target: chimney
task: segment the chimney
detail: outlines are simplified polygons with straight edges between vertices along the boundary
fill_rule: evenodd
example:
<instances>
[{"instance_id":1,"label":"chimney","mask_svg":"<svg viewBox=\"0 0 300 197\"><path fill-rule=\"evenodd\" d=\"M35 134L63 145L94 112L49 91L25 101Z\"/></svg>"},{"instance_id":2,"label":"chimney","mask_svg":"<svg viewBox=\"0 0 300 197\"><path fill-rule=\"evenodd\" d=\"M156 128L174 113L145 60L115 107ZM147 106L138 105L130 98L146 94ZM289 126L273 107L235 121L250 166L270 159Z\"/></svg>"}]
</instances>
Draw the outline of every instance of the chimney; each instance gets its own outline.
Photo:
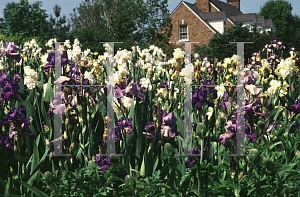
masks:
<instances>
[{"instance_id":1,"label":"chimney","mask_svg":"<svg viewBox=\"0 0 300 197\"><path fill-rule=\"evenodd\" d=\"M209 0L196 0L196 5L204 12L210 12L210 8L209 10L210 5Z\"/></svg>"},{"instance_id":2,"label":"chimney","mask_svg":"<svg viewBox=\"0 0 300 197\"><path fill-rule=\"evenodd\" d=\"M227 4L229 4L235 6L240 10L240 0L227 0Z\"/></svg>"}]
</instances>

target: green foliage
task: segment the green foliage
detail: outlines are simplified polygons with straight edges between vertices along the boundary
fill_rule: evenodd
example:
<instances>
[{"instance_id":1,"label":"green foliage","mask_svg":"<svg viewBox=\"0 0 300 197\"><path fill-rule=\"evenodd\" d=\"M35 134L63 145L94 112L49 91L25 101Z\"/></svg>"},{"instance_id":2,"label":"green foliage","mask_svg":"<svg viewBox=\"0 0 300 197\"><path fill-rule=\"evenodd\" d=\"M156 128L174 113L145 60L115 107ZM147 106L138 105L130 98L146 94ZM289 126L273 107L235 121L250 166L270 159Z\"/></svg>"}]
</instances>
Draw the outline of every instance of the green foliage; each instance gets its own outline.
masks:
<instances>
[{"instance_id":1,"label":"green foliage","mask_svg":"<svg viewBox=\"0 0 300 197\"><path fill-rule=\"evenodd\" d=\"M49 33L52 35L55 35L55 39L56 37L58 41L62 41L63 42L68 39L70 38L70 26L69 22L67 25L62 25L65 24L67 22L66 17L64 14L63 17L60 17L61 6L55 5L53 8L54 14L56 18L56 21L52 16L52 14L50 14L50 20L49 18L50 28L49 27L50 31Z\"/></svg>"},{"instance_id":2,"label":"green foliage","mask_svg":"<svg viewBox=\"0 0 300 197\"><path fill-rule=\"evenodd\" d=\"M193 49L194 53L198 53L202 59L206 57L209 59L212 59L213 57L212 53L212 49L208 46L205 44L201 45L201 46L194 44L193 47L194 47Z\"/></svg>"},{"instance_id":3,"label":"green foliage","mask_svg":"<svg viewBox=\"0 0 300 197\"><path fill-rule=\"evenodd\" d=\"M240 23L225 31L223 34L217 33L211 38L208 46L211 48L213 56L221 60L225 58L230 57L235 54L237 54L237 48L236 44L232 44L228 42L254 42L251 44L244 44L245 54L245 64L249 63L249 60L251 57L252 52L257 52L257 49L263 48L268 43L275 38L273 34L259 33L255 26L242 27L242 23ZM252 31L249 31L251 27Z\"/></svg>"},{"instance_id":4,"label":"green foliage","mask_svg":"<svg viewBox=\"0 0 300 197\"><path fill-rule=\"evenodd\" d=\"M267 19L272 19L272 20L275 25L275 29L276 39L281 41L285 43L286 49L285 54L290 48L291 47L296 47L296 49L300 47L300 43L299 39L300 33L299 27L300 29L300 20L299 16L295 15L292 14L292 10L293 8L290 2L283 0L270 0L265 3L263 7L260 8L260 13L259 11L258 16L263 16Z\"/></svg>"},{"instance_id":5,"label":"green foliage","mask_svg":"<svg viewBox=\"0 0 300 197\"><path fill-rule=\"evenodd\" d=\"M20 0L20 3L11 2L7 4L4 10L4 16L6 28L4 32L7 37L10 34L24 37L37 36L45 37L48 31L47 24L48 23L46 19L49 16L46 14L46 10L41 9L41 2L36 2L32 4L29 4L28 0Z\"/></svg>"},{"instance_id":6,"label":"green foliage","mask_svg":"<svg viewBox=\"0 0 300 197\"><path fill-rule=\"evenodd\" d=\"M130 0L122 1L118 0L114 1L106 0L102 1L98 0L87 0L76 8L71 16L72 35L77 38L82 42L82 48L85 49L89 48L93 51L104 53L104 49L102 45L98 43L99 41L104 42L124 42L120 44L115 44L115 52L120 48L130 50L132 46L137 45L142 49L146 48L148 45L156 43L158 47L163 47L168 42L168 38L171 36L170 21L166 4L168 4L166 0L149 1L145 2L142 0ZM157 33L159 28L161 29L161 33Z\"/></svg>"}]
</instances>

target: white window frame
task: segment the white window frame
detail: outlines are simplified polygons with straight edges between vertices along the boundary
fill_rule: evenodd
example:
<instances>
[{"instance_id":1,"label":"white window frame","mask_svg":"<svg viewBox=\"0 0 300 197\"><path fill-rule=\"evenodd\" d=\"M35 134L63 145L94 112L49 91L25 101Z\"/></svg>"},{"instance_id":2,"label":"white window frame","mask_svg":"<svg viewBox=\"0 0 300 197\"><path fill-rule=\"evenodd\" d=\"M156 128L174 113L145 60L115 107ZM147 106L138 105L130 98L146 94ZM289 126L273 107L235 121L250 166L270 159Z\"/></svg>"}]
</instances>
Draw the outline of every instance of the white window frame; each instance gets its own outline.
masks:
<instances>
[{"instance_id":1,"label":"white window frame","mask_svg":"<svg viewBox=\"0 0 300 197\"><path fill-rule=\"evenodd\" d=\"M189 41L188 27L188 25L186 24L181 24L183 25L179 25L178 28L178 32L179 34L178 33L179 37L179 41ZM187 33L187 38L185 39L181 39L180 40L181 36L180 28L184 26L186 26L187 30L186 35Z\"/></svg>"}]
</instances>

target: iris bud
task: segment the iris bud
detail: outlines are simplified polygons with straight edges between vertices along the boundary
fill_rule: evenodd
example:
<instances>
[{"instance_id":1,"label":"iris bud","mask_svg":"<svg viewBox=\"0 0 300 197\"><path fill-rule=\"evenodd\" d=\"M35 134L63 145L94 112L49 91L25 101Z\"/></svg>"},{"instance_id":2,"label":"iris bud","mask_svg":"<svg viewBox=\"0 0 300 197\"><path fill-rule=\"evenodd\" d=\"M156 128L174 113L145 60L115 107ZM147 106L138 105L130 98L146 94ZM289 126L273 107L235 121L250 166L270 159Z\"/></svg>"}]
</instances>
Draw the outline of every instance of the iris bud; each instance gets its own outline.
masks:
<instances>
[{"instance_id":1,"label":"iris bud","mask_svg":"<svg viewBox=\"0 0 300 197\"><path fill-rule=\"evenodd\" d=\"M164 148L164 152L169 155L169 154L173 153L174 149L172 145L169 143L165 143Z\"/></svg>"},{"instance_id":2,"label":"iris bud","mask_svg":"<svg viewBox=\"0 0 300 197\"><path fill-rule=\"evenodd\" d=\"M114 164L120 163L119 162L120 159L119 156L115 154L112 154L109 156L109 160Z\"/></svg>"},{"instance_id":3,"label":"iris bud","mask_svg":"<svg viewBox=\"0 0 300 197\"><path fill-rule=\"evenodd\" d=\"M197 127L196 128L196 136L197 136L202 139L205 137L206 131L206 126L202 123L198 123Z\"/></svg>"},{"instance_id":4,"label":"iris bud","mask_svg":"<svg viewBox=\"0 0 300 197\"><path fill-rule=\"evenodd\" d=\"M53 180L53 174L50 172L48 171L44 173L44 177L46 181L46 182L49 186L52 182Z\"/></svg>"},{"instance_id":5,"label":"iris bud","mask_svg":"<svg viewBox=\"0 0 300 197\"><path fill-rule=\"evenodd\" d=\"M266 158L264 158L263 163L269 171L273 171L275 167L275 165L270 159Z\"/></svg>"},{"instance_id":6,"label":"iris bud","mask_svg":"<svg viewBox=\"0 0 300 197\"><path fill-rule=\"evenodd\" d=\"M126 186L130 186L135 185L136 181L135 181L134 177L130 176L132 175L127 175L125 178L125 184Z\"/></svg>"},{"instance_id":7,"label":"iris bud","mask_svg":"<svg viewBox=\"0 0 300 197\"><path fill-rule=\"evenodd\" d=\"M91 160L92 161L89 161L88 165L88 169L91 170L93 170L96 166L96 165L95 161Z\"/></svg>"},{"instance_id":8,"label":"iris bud","mask_svg":"<svg viewBox=\"0 0 300 197\"><path fill-rule=\"evenodd\" d=\"M249 162L250 163L253 165L254 165L258 164L261 160L260 154L259 153L257 149L251 149L249 153L250 155L251 156L247 156L247 159Z\"/></svg>"}]
</instances>

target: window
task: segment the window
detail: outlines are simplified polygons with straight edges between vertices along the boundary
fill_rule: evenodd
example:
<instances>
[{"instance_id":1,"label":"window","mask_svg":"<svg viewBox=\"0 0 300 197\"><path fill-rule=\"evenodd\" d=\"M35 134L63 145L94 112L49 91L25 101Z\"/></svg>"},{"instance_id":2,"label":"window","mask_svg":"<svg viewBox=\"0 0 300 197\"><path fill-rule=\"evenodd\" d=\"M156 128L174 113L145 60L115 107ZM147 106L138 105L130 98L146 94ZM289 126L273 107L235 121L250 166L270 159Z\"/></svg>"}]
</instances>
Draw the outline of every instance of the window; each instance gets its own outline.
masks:
<instances>
[{"instance_id":1,"label":"window","mask_svg":"<svg viewBox=\"0 0 300 197\"><path fill-rule=\"evenodd\" d=\"M179 25L179 40L188 40L188 34L187 25Z\"/></svg>"}]
</instances>

